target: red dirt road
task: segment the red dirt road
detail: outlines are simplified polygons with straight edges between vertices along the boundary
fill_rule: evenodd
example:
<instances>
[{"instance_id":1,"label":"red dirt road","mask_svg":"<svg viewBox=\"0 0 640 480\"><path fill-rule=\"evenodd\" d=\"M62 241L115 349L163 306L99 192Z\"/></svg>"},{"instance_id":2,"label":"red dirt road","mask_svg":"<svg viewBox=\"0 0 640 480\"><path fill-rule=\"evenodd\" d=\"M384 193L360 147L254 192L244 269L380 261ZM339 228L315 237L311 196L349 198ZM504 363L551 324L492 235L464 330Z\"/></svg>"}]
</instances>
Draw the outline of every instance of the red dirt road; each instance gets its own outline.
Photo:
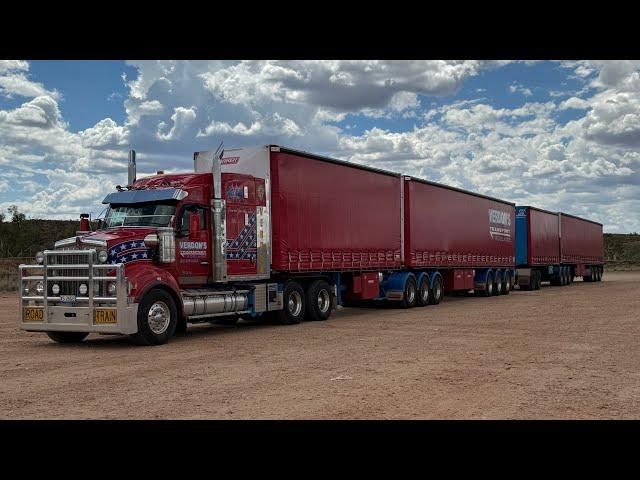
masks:
<instances>
[{"instance_id":1,"label":"red dirt road","mask_svg":"<svg viewBox=\"0 0 640 480\"><path fill-rule=\"evenodd\" d=\"M326 322L306 322L292 327L241 323L237 327L190 326L186 336L176 337L167 346L135 347L126 338L91 335L84 343L74 346L54 344L46 335L19 331L16 294L0 296L0 419L47 418L303 418L640 418L640 272L606 272L602 283L576 283L567 287L547 287L535 292L514 292L507 297L479 298L447 297L441 305L411 309L342 309Z\"/></svg>"}]
</instances>

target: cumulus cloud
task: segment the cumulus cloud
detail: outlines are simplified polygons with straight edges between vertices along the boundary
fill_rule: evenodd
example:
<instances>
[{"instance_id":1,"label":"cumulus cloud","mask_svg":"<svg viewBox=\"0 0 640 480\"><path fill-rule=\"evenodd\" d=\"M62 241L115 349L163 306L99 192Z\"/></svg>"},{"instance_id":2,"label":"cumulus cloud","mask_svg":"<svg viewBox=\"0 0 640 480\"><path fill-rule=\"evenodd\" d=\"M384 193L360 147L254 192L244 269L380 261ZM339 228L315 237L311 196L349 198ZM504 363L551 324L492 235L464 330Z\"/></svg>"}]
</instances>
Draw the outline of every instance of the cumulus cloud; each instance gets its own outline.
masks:
<instances>
[{"instance_id":1,"label":"cumulus cloud","mask_svg":"<svg viewBox=\"0 0 640 480\"><path fill-rule=\"evenodd\" d=\"M523 203L568 211L604 222L606 231L640 231L640 220L624 213L640 209L640 154L637 150L640 136L640 76L636 62L564 62L560 64L579 87L554 90L544 97L515 82L503 86L523 103L513 108L499 108L488 98L467 98L461 101L455 95L468 80L491 68L500 68L500 62L452 61L138 61L129 63L139 71L134 79L123 78L130 90L124 104L127 119L120 124L107 117L81 132L71 132L58 106L59 97L42 87L44 94L27 96L19 107L0 111L0 164L2 180L18 192L12 201L29 213L41 216L63 216L85 210L99 210L102 196L126 180L126 149L136 148L140 174L158 170L191 170L193 151L214 148L222 138L229 147L277 143L426 178ZM23 75L28 81L28 62L0 62L0 77ZM398 129L387 126L400 119L404 122ZM365 116L367 130L357 128ZM477 94L488 94L482 89L474 88Z\"/></svg>"},{"instance_id":2,"label":"cumulus cloud","mask_svg":"<svg viewBox=\"0 0 640 480\"><path fill-rule=\"evenodd\" d=\"M25 61L11 60L0 60L0 94L9 97L16 95L18 96L32 98L46 95L55 99L60 99L60 94L55 90L49 91L40 83L32 81L28 77L29 64Z\"/></svg>"}]
</instances>

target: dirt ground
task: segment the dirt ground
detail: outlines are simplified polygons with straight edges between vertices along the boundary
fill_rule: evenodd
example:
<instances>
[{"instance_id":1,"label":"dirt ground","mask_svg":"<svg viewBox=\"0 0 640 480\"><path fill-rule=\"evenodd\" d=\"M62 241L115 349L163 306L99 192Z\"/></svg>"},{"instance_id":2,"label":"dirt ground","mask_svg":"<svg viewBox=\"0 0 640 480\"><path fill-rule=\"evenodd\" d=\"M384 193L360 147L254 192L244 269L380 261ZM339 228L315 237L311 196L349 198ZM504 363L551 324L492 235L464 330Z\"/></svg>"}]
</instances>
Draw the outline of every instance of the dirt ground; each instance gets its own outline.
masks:
<instances>
[{"instance_id":1,"label":"dirt ground","mask_svg":"<svg viewBox=\"0 0 640 480\"><path fill-rule=\"evenodd\" d=\"M141 418L145 419L204 418L218 419L243 418L319 419L324 418L487 418L640 418L640 272L606 272L602 283L576 283L567 287L543 286L542 290L489 298L446 297L441 305L411 309L341 309L327 322L307 322L293 326L260 325L241 322L235 328L206 325L190 326L187 334L159 347L136 347L125 338L92 335L80 345L56 345L44 334L19 331L15 293L0 296L0 418Z\"/></svg>"}]
</instances>

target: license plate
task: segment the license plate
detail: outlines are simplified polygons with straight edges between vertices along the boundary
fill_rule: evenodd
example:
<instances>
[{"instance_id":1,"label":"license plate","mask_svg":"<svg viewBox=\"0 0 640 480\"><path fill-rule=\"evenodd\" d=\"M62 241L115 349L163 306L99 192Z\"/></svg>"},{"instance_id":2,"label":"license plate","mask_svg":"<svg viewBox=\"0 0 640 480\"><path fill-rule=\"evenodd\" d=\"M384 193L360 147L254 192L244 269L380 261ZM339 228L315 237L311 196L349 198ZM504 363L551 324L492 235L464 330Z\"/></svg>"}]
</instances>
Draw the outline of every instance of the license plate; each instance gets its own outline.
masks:
<instances>
[{"instance_id":1,"label":"license plate","mask_svg":"<svg viewBox=\"0 0 640 480\"><path fill-rule=\"evenodd\" d=\"M44 308L40 307L24 307L24 313L23 318L25 322L32 321L36 321L40 322L44 321Z\"/></svg>"},{"instance_id":2,"label":"license plate","mask_svg":"<svg viewBox=\"0 0 640 480\"><path fill-rule=\"evenodd\" d=\"M61 295L60 298L60 302L65 303L75 303L76 301L76 296L74 295Z\"/></svg>"},{"instance_id":3,"label":"license plate","mask_svg":"<svg viewBox=\"0 0 640 480\"><path fill-rule=\"evenodd\" d=\"M117 310L113 309L95 309L94 316L94 324L117 324Z\"/></svg>"}]
</instances>

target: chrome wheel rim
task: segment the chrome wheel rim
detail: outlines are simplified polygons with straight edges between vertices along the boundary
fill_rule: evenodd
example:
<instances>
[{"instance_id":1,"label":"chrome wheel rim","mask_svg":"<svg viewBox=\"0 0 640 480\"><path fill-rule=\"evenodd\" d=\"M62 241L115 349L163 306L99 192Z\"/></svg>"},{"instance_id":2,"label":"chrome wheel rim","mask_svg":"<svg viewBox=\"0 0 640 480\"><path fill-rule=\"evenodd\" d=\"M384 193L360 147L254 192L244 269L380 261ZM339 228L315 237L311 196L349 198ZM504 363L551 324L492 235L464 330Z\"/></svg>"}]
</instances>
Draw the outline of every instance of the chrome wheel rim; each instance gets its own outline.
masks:
<instances>
[{"instance_id":1,"label":"chrome wheel rim","mask_svg":"<svg viewBox=\"0 0 640 480\"><path fill-rule=\"evenodd\" d=\"M317 304L318 302L318 308L320 312L325 313L327 312L330 307L330 296L326 289L321 289L318 293Z\"/></svg>"},{"instance_id":2,"label":"chrome wheel rim","mask_svg":"<svg viewBox=\"0 0 640 480\"><path fill-rule=\"evenodd\" d=\"M412 304L415 299L416 293L415 291L415 287L411 282L408 287L407 294L407 302Z\"/></svg>"},{"instance_id":3,"label":"chrome wheel rim","mask_svg":"<svg viewBox=\"0 0 640 480\"><path fill-rule=\"evenodd\" d=\"M420 294L421 294L421 298L422 302L426 304L428 302L429 292L428 286L426 282L423 282Z\"/></svg>"},{"instance_id":4,"label":"chrome wheel rim","mask_svg":"<svg viewBox=\"0 0 640 480\"><path fill-rule=\"evenodd\" d=\"M299 292L295 291L292 291L289 296L287 304L288 312L293 316L297 316L301 313L302 307L302 298Z\"/></svg>"},{"instance_id":5,"label":"chrome wheel rim","mask_svg":"<svg viewBox=\"0 0 640 480\"><path fill-rule=\"evenodd\" d=\"M170 310L166 303L158 301L151 306L148 313L148 323L149 327L154 334L159 335L163 334L168 329L171 318Z\"/></svg>"},{"instance_id":6,"label":"chrome wheel rim","mask_svg":"<svg viewBox=\"0 0 640 480\"><path fill-rule=\"evenodd\" d=\"M442 290L440 282L436 282L436 284L434 294L435 298L439 301L441 298Z\"/></svg>"},{"instance_id":7,"label":"chrome wheel rim","mask_svg":"<svg viewBox=\"0 0 640 480\"><path fill-rule=\"evenodd\" d=\"M507 276L506 280L505 278L505 286L504 284L505 291L509 291L510 289L510 277Z\"/></svg>"},{"instance_id":8,"label":"chrome wheel rim","mask_svg":"<svg viewBox=\"0 0 640 480\"><path fill-rule=\"evenodd\" d=\"M489 294L493 293L493 282L488 282L487 285L487 291Z\"/></svg>"}]
</instances>

